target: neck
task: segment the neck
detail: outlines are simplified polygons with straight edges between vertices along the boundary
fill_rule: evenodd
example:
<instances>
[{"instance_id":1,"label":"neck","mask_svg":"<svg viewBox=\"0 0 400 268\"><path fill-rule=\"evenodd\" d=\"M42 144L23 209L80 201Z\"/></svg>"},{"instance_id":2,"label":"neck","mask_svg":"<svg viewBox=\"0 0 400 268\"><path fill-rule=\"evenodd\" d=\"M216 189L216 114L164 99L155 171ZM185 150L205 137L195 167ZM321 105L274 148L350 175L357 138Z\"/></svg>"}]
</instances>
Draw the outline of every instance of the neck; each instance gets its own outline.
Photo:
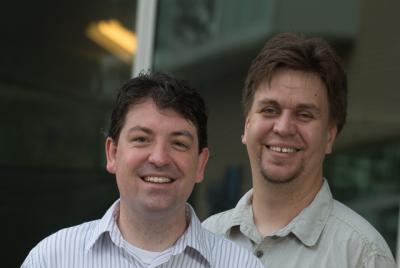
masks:
<instances>
[{"instance_id":1,"label":"neck","mask_svg":"<svg viewBox=\"0 0 400 268\"><path fill-rule=\"evenodd\" d=\"M279 184L272 183L267 181L263 178L258 178L258 180L253 180L253 198L252 203L254 219L255 224L260 234L264 237L270 235L286 226L288 224L305 208L311 203L321 187L323 181L322 178L312 180L303 180L297 178L289 183Z\"/></svg>"},{"instance_id":2,"label":"neck","mask_svg":"<svg viewBox=\"0 0 400 268\"><path fill-rule=\"evenodd\" d=\"M153 216L146 213L137 213L130 210L121 202L120 205L120 211L117 222L122 235L126 241L142 249L151 251L160 252L172 246L186 230L187 224L185 213L185 206L179 209L179 213L175 213L171 215L160 214L159 212L155 212Z\"/></svg>"}]
</instances>

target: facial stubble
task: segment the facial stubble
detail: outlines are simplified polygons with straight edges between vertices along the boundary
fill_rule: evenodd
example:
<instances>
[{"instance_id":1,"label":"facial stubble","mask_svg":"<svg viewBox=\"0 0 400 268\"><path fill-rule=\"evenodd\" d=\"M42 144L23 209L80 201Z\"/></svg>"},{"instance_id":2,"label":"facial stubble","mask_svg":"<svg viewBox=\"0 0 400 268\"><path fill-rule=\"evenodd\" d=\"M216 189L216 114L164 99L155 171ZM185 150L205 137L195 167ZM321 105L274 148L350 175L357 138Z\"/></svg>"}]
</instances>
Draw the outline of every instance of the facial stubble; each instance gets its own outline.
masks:
<instances>
[{"instance_id":1,"label":"facial stubble","mask_svg":"<svg viewBox=\"0 0 400 268\"><path fill-rule=\"evenodd\" d=\"M268 167L263 167L262 162L262 160L261 155L258 159L259 161L260 173L266 181L267 181L273 184L287 184L293 181L300 176L304 169L304 163L300 164L299 168L292 173L285 177L282 177L274 176L268 172Z\"/></svg>"}]
</instances>

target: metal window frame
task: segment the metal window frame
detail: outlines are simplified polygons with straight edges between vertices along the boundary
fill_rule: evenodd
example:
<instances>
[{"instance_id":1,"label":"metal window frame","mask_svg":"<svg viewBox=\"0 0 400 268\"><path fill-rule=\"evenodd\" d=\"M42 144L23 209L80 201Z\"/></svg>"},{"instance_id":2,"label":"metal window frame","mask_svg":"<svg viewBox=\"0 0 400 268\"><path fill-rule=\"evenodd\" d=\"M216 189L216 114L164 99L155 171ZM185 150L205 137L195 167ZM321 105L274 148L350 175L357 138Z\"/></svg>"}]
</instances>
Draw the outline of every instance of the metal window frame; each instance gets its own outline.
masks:
<instances>
[{"instance_id":1,"label":"metal window frame","mask_svg":"<svg viewBox=\"0 0 400 268\"><path fill-rule=\"evenodd\" d=\"M157 12L157 8L158 0L139 0L138 5L136 17L137 48L136 54L133 60L133 64L132 75L134 77L138 75L141 71L151 70L153 64L154 44L155 28Z\"/></svg>"},{"instance_id":2,"label":"metal window frame","mask_svg":"<svg viewBox=\"0 0 400 268\"><path fill-rule=\"evenodd\" d=\"M397 242L397 250L396 254L397 264L398 268L400 268L400 201L399 203L399 214L398 225Z\"/></svg>"}]
</instances>

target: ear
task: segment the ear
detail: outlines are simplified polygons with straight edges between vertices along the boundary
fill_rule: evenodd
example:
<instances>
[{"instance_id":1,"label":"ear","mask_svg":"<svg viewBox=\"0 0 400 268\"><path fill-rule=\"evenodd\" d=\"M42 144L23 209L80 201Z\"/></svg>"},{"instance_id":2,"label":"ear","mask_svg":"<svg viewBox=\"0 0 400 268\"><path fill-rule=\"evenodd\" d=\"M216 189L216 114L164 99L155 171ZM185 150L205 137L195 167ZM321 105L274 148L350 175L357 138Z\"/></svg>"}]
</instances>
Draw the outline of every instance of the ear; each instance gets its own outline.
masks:
<instances>
[{"instance_id":1,"label":"ear","mask_svg":"<svg viewBox=\"0 0 400 268\"><path fill-rule=\"evenodd\" d=\"M335 123L331 123L328 128L327 136L328 134L327 141L325 150L325 154L330 154L332 151L333 145L337 135L337 127Z\"/></svg>"},{"instance_id":2,"label":"ear","mask_svg":"<svg viewBox=\"0 0 400 268\"><path fill-rule=\"evenodd\" d=\"M107 161L106 168L109 173L115 174L116 170L116 160L117 146L112 138L108 137L107 138L105 143L106 159Z\"/></svg>"},{"instance_id":3,"label":"ear","mask_svg":"<svg viewBox=\"0 0 400 268\"><path fill-rule=\"evenodd\" d=\"M209 149L204 147L199 155L199 160L197 170L195 183L200 183L204 178L205 169L209 158Z\"/></svg>"},{"instance_id":4,"label":"ear","mask_svg":"<svg viewBox=\"0 0 400 268\"><path fill-rule=\"evenodd\" d=\"M249 117L246 117L244 128L244 134L242 134L241 138L241 142L244 144L248 143L247 142L247 131L250 121Z\"/></svg>"}]
</instances>

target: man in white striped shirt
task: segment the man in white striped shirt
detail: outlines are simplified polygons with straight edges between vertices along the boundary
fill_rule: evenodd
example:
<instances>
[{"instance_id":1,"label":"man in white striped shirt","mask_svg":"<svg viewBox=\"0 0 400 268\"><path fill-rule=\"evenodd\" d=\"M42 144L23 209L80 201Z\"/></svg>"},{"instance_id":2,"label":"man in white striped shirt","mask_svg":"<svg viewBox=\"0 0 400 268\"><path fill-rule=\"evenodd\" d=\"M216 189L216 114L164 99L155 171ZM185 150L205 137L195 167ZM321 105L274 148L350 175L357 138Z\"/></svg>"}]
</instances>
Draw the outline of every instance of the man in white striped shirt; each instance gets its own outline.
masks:
<instances>
[{"instance_id":1,"label":"man in white striped shirt","mask_svg":"<svg viewBox=\"0 0 400 268\"><path fill-rule=\"evenodd\" d=\"M23 268L34 267L97 267L249 267L263 267L256 257L246 250L221 237L217 236L202 228L200 223L193 210L186 202L195 184L202 181L209 153L207 146L207 116L205 104L200 95L185 82L161 73L143 74L127 82L119 91L112 114L110 127L106 143L107 170L115 175L121 198L113 204L102 219L86 223L59 231L40 242L30 253L22 265Z\"/></svg>"}]
</instances>

